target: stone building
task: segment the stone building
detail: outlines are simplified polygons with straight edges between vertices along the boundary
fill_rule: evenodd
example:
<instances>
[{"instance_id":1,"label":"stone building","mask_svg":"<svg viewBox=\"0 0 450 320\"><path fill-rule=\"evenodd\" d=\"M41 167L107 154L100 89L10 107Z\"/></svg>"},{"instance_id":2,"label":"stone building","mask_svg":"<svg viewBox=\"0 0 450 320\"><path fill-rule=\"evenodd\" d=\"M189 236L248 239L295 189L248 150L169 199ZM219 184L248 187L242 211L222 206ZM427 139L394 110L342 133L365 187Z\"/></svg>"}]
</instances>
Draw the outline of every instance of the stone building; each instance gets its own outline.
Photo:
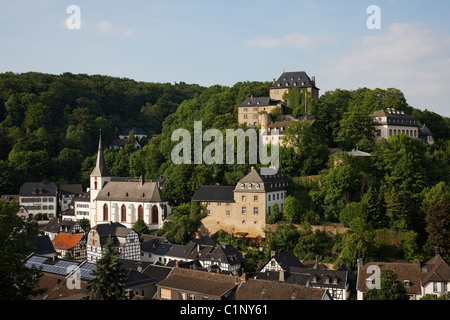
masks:
<instances>
[{"instance_id":1,"label":"stone building","mask_svg":"<svg viewBox=\"0 0 450 320\"><path fill-rule=\"evenodd\" d=\"M243 124L248 127L256 127L261 124L259 115L265 113L270 114L271 111L277 108L280 108L282 113L283 95L286 93L292 88L298 88L301 90L306 89L316 101L319 99L319 90L316 86L315 81L315 77L310 78L304 71L299 72L285 72L276 80L274 77L272 86L269 89L269 97L254 97L252 96L243 101L238 107L238 123Z\"/></svg>"},{"instance_id":2,"label":"stone building","mask_svg":"<svg viewBox=\"0 0 450 320\"><path fill-rule=\"evenodd\" d=\"M206 205L207 213L207 217L202 220L203 227L206 234L213 234L219 230L245 237L259 239L265 237L264 231L266 224L266 215L270 214L273 205L277 203L280 210L283 210L284 202L287 193L288 179L281 172L273 175L262 175L259 169L252 168L252 171L237 183L236 186L204 186L197 189L193 196L193 201L199 201L201 205Z\"/></svg>"}]
</instances>

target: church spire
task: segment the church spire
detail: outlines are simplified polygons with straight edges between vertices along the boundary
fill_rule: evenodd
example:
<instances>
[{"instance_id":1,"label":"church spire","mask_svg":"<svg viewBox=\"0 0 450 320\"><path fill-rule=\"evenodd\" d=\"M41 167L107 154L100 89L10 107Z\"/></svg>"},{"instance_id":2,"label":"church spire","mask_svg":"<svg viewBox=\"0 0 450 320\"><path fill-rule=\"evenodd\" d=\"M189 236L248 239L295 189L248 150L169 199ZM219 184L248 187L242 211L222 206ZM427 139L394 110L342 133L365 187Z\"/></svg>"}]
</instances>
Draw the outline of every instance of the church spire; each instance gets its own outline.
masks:
<instances>
[{"instance_id":1,"label":"church spire","mask_svg":"<svg viewBox=\"0 0 450 320\"><path fill-rule=\"evenodd\" d=\"M106 168L103 151L101 139L101 131L100 133L99 144L97 158L96 162L96 166L91 173L91 176L95 176L99 177L106 176L110 176L110 174L107 168Z\"/></svg>"}]
</instances>

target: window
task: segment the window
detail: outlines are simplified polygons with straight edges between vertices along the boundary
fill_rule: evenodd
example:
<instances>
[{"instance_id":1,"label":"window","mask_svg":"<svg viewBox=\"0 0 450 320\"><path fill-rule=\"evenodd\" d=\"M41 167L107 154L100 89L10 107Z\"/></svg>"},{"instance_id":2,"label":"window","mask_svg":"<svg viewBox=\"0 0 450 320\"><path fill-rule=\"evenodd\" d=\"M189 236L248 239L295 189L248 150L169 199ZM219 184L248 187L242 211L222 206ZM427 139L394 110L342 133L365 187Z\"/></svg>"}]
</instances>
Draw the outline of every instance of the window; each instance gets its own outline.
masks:
<instances>
[{"instance_id":1,"label":"window","mask_svg":"<svg viewBox=\"0 0 450 320\"><path fill-rule=\"evenodd\" d=\"M226 206L230 206L230 202L228 202L227 201Z\"/></svg>"},{"instance_id":2,"label":"window","mask_svg":"<svg viewBox=\"0 0 450 320\"><path fill-rule=\"evenodd\" d=\"M108 205L106 204L104 204L103 209L103 221L107 221L109 220L108 217Z\"/></svg>"},{"instance_id":3,"label":"window","mask_svg":"<svg viewBox=\"0 0 450 320\"><path fill-rule=\"evenodd\" d=\"M254 201L258 201L258 196L254 196Z\"/></svg>"},{"instance_id":4,"label":"window","mask_svg":"<svg viewBox=\"0 0 450 320\"><path fill-rule=\"evenodd\" d=\"M153 205L152 210L152 214L151 223L154 224L158 224L158 209L156 205Z\"/></svg>"},{"instance_id":5,"label":"window","mask_svg":"<svg viewBox=\"0 0 450 320\"><path fill-rule=\"evenodd\" d=\"M242 196L242 201L245 201L246 200L246 196Z\"/></svg>"},{"instance_id":6,"label":"window","mask_svg":"<svg viewBox=\"0 0 450 320\"><path fill-rule=\"evenodd\" d=\"M392 136L392 129L389 129L389 136Z\"/></svg>"},{"instance_id":7,"label":"window","mask_svg":"<svg viewBox=\"0 0 450 320\"><path fill-rule=\"evenodd\" d=\"M254 207L254 211L253 209L255 215L259 214L258 213L258 207Z\"/></svg>"},{"instance_id":8,"label":"window","mask_svg":"<svg viewBox=\"0 0 450 320\"><path fill-rule=\"evenodd\" d=\"M246 214L246 207L242 207L242 214Z\"/></svg>"},{"instance_id":9,"label":"window","mask_svg":"<svg viewBox=\"0 0 450 320\"><path fill-rule=\"evenodd\" d=\"M226 216L230 216L230 210L226 210Z\"/></svg>"},{"instance_id":10,"label":"window","mask_svg":"<svg viewBox=\"0 0 450 320\"><path fill-rule=\"evenodd\" d=\"M138 210L138 219L142 219L143 221L144 217L144 210L142 205L139 205Z\"/></svg>"},{"instance_id":11,"label":"window","mask_svg":"<svg viewBox=\"0 0 450 320\"><path fill-rule=\"evenodd\" d=\"M433 292L437 292L438 290L437 286L437 282L433 282Z\"/></svg>"},{"instance_id":12,"label":"window","mask_svg":"<svg viewBox=\"0 0 450 320\"><path fill-rule=\"evenodd\" d=\"M268 195L268 201L271 201L271 195Z\"/></svg>"},{"instance_id":13,"label":"window","mask_svg":"<svg viewBox=\"0 0 450 320\"><path fill-rule=\"evenodd\" d=\"M249 110L246 108L244 108L244 112L247 112Z\"/></svg>"},{"instance_id":14,"label":"window","mask_svg":"<svg viewBox=\"0 0 450 320\"><path fill-rule=\"evenodd\" d=\"M217 204L217 206L221 206L221 202L219 201Z\"/></svg>"},{"instance_id":15,"label":"window","mask_svg":"<svg viewBox=\"0 0 450 320\"><path fill-rule=\"evenodd\" d=\"M247 114L244 114L244 119L247 119L248 118Z\"/></svg>"},{"instance_id":16,"label":"window","mask_svg":"<svg viewBox=\"0 0 450 320\"><path fill-rule=\"evenodd\" d=\"M126 222L126 207L127 206L123 205L121 207L121 222Z\"/></svg>"}]
</instances>

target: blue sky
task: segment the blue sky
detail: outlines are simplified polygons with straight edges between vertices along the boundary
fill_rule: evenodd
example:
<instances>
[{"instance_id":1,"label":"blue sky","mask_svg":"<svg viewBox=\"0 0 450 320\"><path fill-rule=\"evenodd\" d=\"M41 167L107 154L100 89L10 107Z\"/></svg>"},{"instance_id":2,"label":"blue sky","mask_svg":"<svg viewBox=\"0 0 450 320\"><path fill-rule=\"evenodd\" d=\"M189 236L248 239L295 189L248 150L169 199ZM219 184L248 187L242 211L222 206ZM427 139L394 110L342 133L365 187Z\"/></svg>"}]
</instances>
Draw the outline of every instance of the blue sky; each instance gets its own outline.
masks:
<instances>
[{"instance_id":1,"label":"blue sky","mask_svg":"<svg viewBox=\"0 0 450 320\"><path fill-rule=\"evenodd\" d=\"M346 89L395 87L403 91L409 104L417 108L430 110L450 117L450 1L393 0L311 1L234 1L211 1L190 0L155 1L7 0L0 0L0 72L10 71L18 73L32 71L59 74L65 72L109 75L151 82L177 82L196 83L206 86L217 84L230 86L239 81L268 81L279 76L284 71L306 71L309 76L314 76L321 93L338 88ZM378 5L381 13L381 30L369 30L365 23L370 16L366 11L370 5ZM69 4L80 7L81 29L73 30L67 29L66 20L71 16L66 11Z\"/></svg>"}]
</instances>

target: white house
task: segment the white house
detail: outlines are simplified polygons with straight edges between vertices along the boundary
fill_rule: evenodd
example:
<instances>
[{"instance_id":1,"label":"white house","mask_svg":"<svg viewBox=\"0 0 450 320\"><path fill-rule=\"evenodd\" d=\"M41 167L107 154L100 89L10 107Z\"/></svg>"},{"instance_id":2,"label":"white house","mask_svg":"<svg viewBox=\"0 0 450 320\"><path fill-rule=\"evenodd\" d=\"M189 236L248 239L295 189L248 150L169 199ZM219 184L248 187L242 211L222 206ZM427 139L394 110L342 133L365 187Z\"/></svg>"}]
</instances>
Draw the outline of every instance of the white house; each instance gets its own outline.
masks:
<instances>
[{"instance_id":1,"label":"white house","mask_svg":"<svg viewBox=\"0 0 450 320\"><path fill-rule=\"evenodd\" d=\"M416 263L373 262L363 264L362 259L358 260L357 300L363 300L365 291L370 287L376 287L377 278L374 274L375 270L379 270L383 267L393 270L398 275L398 281L404 285L410 300L418 300L428 294L432 294L438 296L444 293L448 293L450 285L450 265L439 255L437 255L425 263L419 261Z\"/></svg>"},{"instance_id":2,"label":"white house","mask_svg":"<svg viewBox=\"0 0 450 320\"><path fill-rule=\"evenodd\" d=\"M39 213L43 214L49 218L52 218L56 216L58 205L58 193L56 185L52 182L25 182L20 188L19 194L19 198L20 204L27 210L23 211L30 216L33 216ZM24 218L28 218L28 216L23 216ZM19 215L23 213L20 211Z\"/></svg>"},{"instance_id":3,"label":"white house","mask_svg":"<svg viewBox=\"0 0 450 320\"><path fill-rule=\"evenodd\" d=\"M132 228L127 228L123 225L119 223L111 223L98 224L91 229L88 234L86 246L87 250L87 262L95 263L97 260L101 258L105 251L104 249L109 237L113 238L114 247L118 250L121 259L125 259L140 260L141 256L140 249L139 235Z\"/></svg>"}]
</instances>

